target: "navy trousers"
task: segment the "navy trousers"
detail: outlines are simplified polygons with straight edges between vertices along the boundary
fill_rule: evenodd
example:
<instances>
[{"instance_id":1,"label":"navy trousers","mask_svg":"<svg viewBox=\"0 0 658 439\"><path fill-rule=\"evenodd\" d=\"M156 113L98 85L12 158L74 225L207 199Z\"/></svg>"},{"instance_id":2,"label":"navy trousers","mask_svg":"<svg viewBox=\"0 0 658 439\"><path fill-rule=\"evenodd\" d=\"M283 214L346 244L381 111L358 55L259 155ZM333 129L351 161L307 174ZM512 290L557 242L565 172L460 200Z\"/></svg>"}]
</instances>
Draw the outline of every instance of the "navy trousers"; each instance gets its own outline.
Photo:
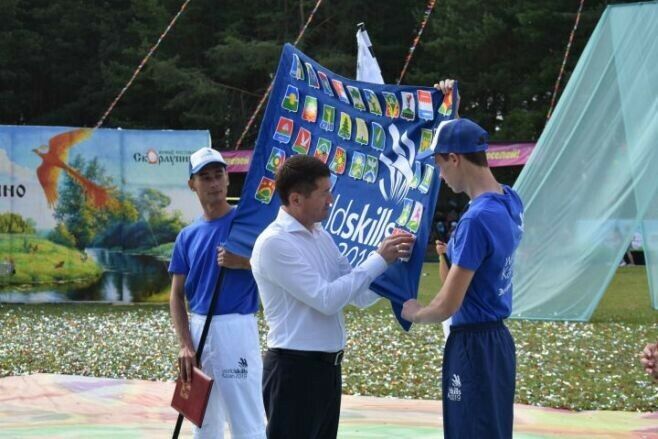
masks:
<instances>
[{"instance_id":1,"label":"navy trousers","mask_svg":"<svg viewBox=\"0 0 658 439\"><path fill-rule=\"evenodd\" d=\"M452 326L445 348L442 379L444 437L451 439L511 439L513 428L513 407L515 390L516 362L514 340L503 322L494 322Z\"/></svg>"}]
</instances>

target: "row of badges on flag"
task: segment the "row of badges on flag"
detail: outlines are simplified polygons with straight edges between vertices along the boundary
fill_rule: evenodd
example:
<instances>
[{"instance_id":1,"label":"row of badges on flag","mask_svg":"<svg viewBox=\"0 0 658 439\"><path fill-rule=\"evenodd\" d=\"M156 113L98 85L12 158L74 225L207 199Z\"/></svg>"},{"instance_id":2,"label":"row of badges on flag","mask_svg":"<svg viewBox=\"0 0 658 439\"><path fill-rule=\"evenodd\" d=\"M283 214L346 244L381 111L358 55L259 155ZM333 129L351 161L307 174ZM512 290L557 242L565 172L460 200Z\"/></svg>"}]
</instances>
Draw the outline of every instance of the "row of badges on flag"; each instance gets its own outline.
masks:
<instances>
[{"instance_id":1,"label":"row of badges on flag","mask_svg":"<svg viewBox=\"0 0 658 439\"><path fill-rule=\"evenodd\" d=\"M340 111L340 118L337 136L346 141L353 141L361 145L369 145L376 150L383 151L386 144L386 134L382 125L376 122L371 122L369 131L366 120L356 117L353 121L349 114ZM280 116L275 129L273 139L282 144L288 144L291 140L295 124L294 120L284 116ZM312 136L310 131L304 127L300 127L292 147L293 151L303 154L308 152ZM310 96L306 96L302 119L309 123L317 123L317 98ZM322 118L320 124L321 129L328 132L334 132L335 123L335 108L329 105L324 105ZM430 149L433 135L433 130L422 128L418 153L422 153ZM282 105L286 110L286 97ZM355 125L356 130L352 130Z\"/></svg>"},{"instance_id":2,"label":"row of badges on flag","mask_svg":"<svg viewBox=\"0 0 658 439\"><path fill-rule=\"evenodd\" d=\"M367 183L375 183L378 175L379 167L379 161L377 157L358 152L353 152L351 162L348 171L348 151L338 145L329 164L329 168L332 173L332 189L339 175L343 175L347 169L347 175L357 180L362 180ZM435 167L429 164L424 165L419 161L415 161L413 178L410 184L410 189L416 189L424 194L428 193L431 186ZM267 176L263 176L256 191L255 199L265 204L269 204L274 194L274 179ZM274 176L286 160L286 152L282 149L273 146L265 168ZM332 145L330 140L320 137L316 145L314 156L326 164L331 154ZM308 152L300 152L304 155Z\"/></svg>"},{"instance_id":3,"label":"row of badges on flag","mask_svg":"<svg viewBox=\"0 0 658 439\"><path fill-rule=\"evenodd\" d=\"M309 87L323 91L326 95L334 97L360 111L367 111L378 116L385 116L392 119L399 118L409 121L414 121L417 117L426 120L434 120L432 97L431 91L425 90L417 90L415 95L411 92L400 92L400 101L395 93L387 92L381 92L385 103L384 112L381 103L376 93L368 88L362 90L357 87L349 85L345 86L342 81L334 78L330 79L327 74L319 70L316 72L312 65L307 62L303 65L297 54L293 54L293 60L291 66L290 74L295 80L304 81L305 77L304 65ZM289 111L295 111L299 101L299 92L296 86L288 85L284 99L284 105L288 99L287 105L295 110L289 109ZM441 115L448 117L452 112L452 94L445 95L442 103L438 110ZM418 102L416 106L416 96Z\"/></svg>"}]
</instances>

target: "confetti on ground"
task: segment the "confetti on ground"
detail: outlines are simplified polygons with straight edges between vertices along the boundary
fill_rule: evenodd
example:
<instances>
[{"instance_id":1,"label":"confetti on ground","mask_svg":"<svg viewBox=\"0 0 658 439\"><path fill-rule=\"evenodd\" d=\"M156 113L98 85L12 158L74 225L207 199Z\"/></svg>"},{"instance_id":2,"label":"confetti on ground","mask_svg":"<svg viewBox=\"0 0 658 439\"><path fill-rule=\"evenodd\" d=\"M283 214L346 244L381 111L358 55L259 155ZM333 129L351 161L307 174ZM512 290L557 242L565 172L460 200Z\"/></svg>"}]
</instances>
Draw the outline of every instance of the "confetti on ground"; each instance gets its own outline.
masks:
<instances>
[{"instance_id":1,"label":"confetti on ground","mask_svg":"<svg viewBox=\"0 0 658 439\"><path fill-rule=\"evenodd\" d=\"M166 306L154 305L131 306L91 305L0 305L0 377L44 373L165 381L174 379L176 375L175 363L178 347ZM517 343L517 379L516 402L535 406L581 410L655 411L658 406L658 383L651 381L640 368L638 354L646 342L658 338L658 324L582 323L511 321L507 323ZM440 378L443 338L440 326L414 326L409 333L404 333L388 311L365 312L349 309L346 316L349 337L343 368L344 394L421 399L441 399ZM263 346L267 331L261 314L259 317Z\"/></svg>"}]
</instances>

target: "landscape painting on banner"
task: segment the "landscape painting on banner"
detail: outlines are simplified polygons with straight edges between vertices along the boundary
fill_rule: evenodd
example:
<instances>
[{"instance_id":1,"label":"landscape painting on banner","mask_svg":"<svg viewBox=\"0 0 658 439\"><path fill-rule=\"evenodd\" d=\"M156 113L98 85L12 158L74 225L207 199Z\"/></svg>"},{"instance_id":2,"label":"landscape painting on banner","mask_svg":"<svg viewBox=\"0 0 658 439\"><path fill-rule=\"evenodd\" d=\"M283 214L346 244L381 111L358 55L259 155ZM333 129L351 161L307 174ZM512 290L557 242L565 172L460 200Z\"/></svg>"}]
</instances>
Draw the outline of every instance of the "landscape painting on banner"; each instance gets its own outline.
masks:
<instances>
[{"instance_id":1,"label":"landscape painting on banner","mask_svg":"<svg viewBox=\"0 0 658 439\"><path fill-rule=\"evenodd\" d=\"M172 242L181 228L200 215L196 195L187 187L189 155L198 148L210 146L209 131L161 131L25 126L0 126L0 289L29 291L72 282L95 282L107 264L98 258L99 249L105 250L103 254L142 251Z\"/></svg>"},{"instance_id":2,"label":"landscape painting on banner","mask_svg":"<svg viewBox=\"0 0 658 439\"><path fill-rule=\"evenodd\" d=\"M360 264L378 245L383 238L393 233L412 233L417 239L409 261L394 264L370 286L377 293L390 299L397 317L406 330L410 324L400 319L399 312L404 301L416 297L420 275L440 182L432 155L433 130L439 122L454 118L457 89L445 96L435 88L372 84L347 79L328 70L288 43L284 48L258 138L227 247L231 251L249 258L255 240L260 232L276 217L280 204L274 185L276 172L288 157L297 154L313 155L326 163L331 170L333 205L323 225L353 266Z\"/></svg>"}]
</instances>

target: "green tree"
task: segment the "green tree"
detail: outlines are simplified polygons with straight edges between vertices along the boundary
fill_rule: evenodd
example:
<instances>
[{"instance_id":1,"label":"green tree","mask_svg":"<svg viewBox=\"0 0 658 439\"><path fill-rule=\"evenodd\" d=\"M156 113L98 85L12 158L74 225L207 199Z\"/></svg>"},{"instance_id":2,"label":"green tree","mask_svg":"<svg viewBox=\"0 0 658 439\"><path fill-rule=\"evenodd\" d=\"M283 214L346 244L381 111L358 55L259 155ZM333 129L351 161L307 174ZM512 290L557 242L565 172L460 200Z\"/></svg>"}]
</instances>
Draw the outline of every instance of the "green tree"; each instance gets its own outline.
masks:
<instances>
[{"instance_id":1,"label":"green tree","mask_svg":"<svg viewBox=\"0 0 658 439\"><path fill-rule=\"evenodd\" d=\"M441 12L432 18L407 81L418 83L432 83L444 77L459 78L462 101L460 112L463 116L473 118L487 128L494 139L536 140L543 129L555 81L559 72L567 42L576 17L578 2L562 0L504 0L493 2L481 2L474 0L448 0L441 4ZM607 2L599 1L586 3L573 44L562 83L563 88Z\"/></svg>"},{"instance_id":2,"label":"green tree","mask_svg":"<svg viewBox=\"0 0 658 439\"><path fill-rule=\"evenodd\" d=\"M210 129L215 147L233 146L273 76L283 43L293 41L317 1L313 0L272 0L236 1L195 0L191 3L106 121L105 127L192 129ZM115 0L111 2L86 2L82 0L34 1L0 0L3 24L0 35L0 123L14 123L93 126L131 76L135 68L181 6L181 0ZM485 2L474 0L447 0L437 3L403 83L429 85L444 77L458 78L462 93L462 114L483 124L496 139L536 139L543 129L549 101L579 4L570 0L504 0ZM347 2L323 2L298 47L340 76L355 77L355 24L365 21L386 83L396 82L426 3L397 0L378 2L358 0ZM564 85L608 0L586 1L563 81ZM259 128L258 122L250 129L243 146L252 147Z\"/></svg>"},{"instance_id":3,"label":"green tree","mask_svg":"<svg viewBox=\"0 0 658 439\"><path fill-rule=\"evenodd\" d=\"M30 219L25 219L19 214L8 212L10 213L0 213L0 233L21 234L32 234L36 233L34 223L34 221Z\"/></svg>"},{"instance_id":4,"label":"green tree","mask_svg":"<svg viewBox=\"0 0 658 439\"><path fill-rule=\"evenodd\" d=\"M171 202L171 198L156 189L149 188L145 189L142 189L136 200L136 207L144 216L148 220L158 218L164 216L164 210Z\"/></svg>"},{"instance_id":5,"label":"green tree","mask_svg":"<svg viewBox=\"0 0 658 439\"><path fill-rule=\"evenodd\" d=\"M49 240L55 243L63 245L67 247L74 248L76 247L76 241L75 237L67 228L65 224L60 223L49 233L48 238Z\"/></svg>"},{"instance_id":6,"label":"green tree","mask_svg":"<svg viewBox=\"0 0 658 439\"><path fill-rule=\"evenodd\" d=\"M82 249L90 245L98 233L106 228L112 221L135 221L139 215L131 199L123 195L117 196L119 202L117 206L110 209L97 209L89 203L81 186L67 175L63 174L58 190L59 196L54 211L54 217L74 236L77 247ZM88 163L81 155L76 154L68 165L78 170L87 178L97 184L110 189L116 197L116 191L112 189L113 180L107 176L98 158L91 159Z\"/></svg>"}]
</instances>

